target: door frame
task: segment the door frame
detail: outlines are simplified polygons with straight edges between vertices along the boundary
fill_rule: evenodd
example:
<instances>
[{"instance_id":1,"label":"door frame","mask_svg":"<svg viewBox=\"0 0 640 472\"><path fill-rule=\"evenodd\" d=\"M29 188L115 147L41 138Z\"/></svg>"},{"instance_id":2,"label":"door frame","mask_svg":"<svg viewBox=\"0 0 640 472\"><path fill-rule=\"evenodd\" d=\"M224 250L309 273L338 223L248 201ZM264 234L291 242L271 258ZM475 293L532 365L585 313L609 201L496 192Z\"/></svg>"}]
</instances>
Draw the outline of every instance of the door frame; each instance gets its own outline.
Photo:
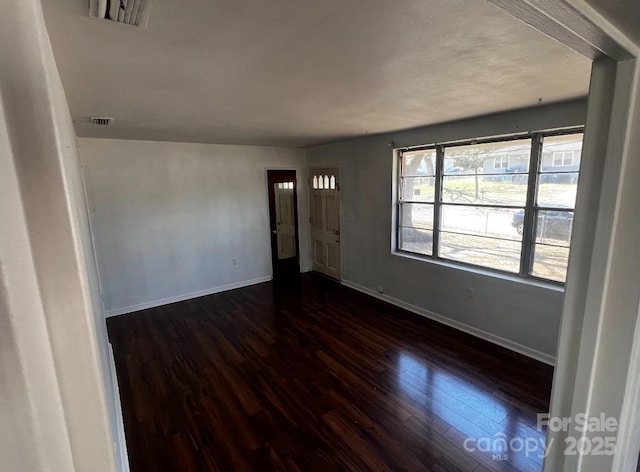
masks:
<instances>
[{"instance_id":1,"label":"door frame","mask_svg":"<svg viewBox=\"0 0 640 472\"><path fill-rule=\"evenodd\" d=\"M308 205L309 215L308 223L309 227L309 246L310 254L312 254L313 248L313 241L311 227L311 212L312 198L311 198L313 190L312 184L313 172L322 169L337 169L339 177L337 184L338 188L340 219L339 217L340 233L340 239L339 243L340 251L340 277L338 281L341 285L344 279L343 275L344 267L343 261L344 257L343 231L344 227L344 217L342 205L342 169L340 165L315 165L308 168L307 182L309 193ZM313 255L311 255L310 270L313 271Z\"/></svg>"},{"instance_id":2,"label":"door frame","mask_svg":"<svg viewBox=\"0 0 640 472\"><path fill-rule=\"evenodd\" d=\"M277 262L277 249L274 254L272 239L271 220L271 213L270 196L273 191L270 187L269 182L269 171L290 171L295 173L294 190L294 207L295 229L295 240L299 271L302 272L303 265L302 264L303 261L300 246L300 214L299 210L300 186L300 172L294 167L283 166L281 167L265 167L264 172L266 195L265 203L266 205L266 229L269 239L269 249L271 256L271 268L272 272L271 276L273 280L276 274L274 269Z\"/></svg>"},{"instance_id":3,"label":"door frame","mask_svg":"<svg viewBox=\"0 0 640 472\"><path fill-rule=\"evenodd\" d=\"M115 404L115 430L113 431L114 441L116 448L116 462L122 472L129 472L130 468L128 452L128 445L126 439L122 403L112 345L109 338L108 331L105 329L109 363L108 369L104 369L104 374L110 376L112 381L112 392ZM80 164L80 170L83 196L89 229L89 239L94 266L96 279L100 297L101 316L105 324L108 317L105 305L103 283L101 275L101 269L102 265L99 261L98 254L96 248L93 217L94 213L91 208L89 189L87 182L89 167L84 164Z\"/></svg>"}]
</instances>

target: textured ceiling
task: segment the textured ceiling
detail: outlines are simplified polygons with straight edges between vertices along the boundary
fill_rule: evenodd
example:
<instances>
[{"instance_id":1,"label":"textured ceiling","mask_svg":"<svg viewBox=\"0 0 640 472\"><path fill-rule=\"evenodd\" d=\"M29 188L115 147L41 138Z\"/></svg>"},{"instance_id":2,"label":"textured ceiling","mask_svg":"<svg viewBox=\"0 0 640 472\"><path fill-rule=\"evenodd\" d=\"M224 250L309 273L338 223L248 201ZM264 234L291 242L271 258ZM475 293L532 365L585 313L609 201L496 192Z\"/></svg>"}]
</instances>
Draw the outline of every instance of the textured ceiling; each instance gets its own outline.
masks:
<instances>
[{"instance_id":1,"label":"textured ceiling","mask_svg":"<svg viewBox=\"0 0 640 472\"><path fill-rule=\"evenodd\" d=\"M87 136L176 141L304 146L372 133L390 131L535 105L541 97L545 103L586 96L591 62L483 0L325 0L313 2L304 0L156 0L146 30L88 17L88 0L44 0L45 14L53 48L79 136ZM111 127L102 128L89 124L89 115L114 117Z\"/></svg>"}]
</instances>

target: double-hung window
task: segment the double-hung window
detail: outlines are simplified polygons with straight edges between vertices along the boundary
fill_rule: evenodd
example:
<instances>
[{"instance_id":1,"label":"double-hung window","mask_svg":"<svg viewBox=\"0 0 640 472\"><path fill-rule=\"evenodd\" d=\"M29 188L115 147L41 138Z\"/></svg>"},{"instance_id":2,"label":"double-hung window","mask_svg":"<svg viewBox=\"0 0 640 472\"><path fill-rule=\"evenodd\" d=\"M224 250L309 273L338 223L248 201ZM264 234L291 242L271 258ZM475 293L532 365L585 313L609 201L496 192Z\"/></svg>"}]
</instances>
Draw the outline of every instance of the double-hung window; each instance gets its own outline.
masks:
<instances>
[{"instance_id":1,"label":"double-hung window","mask_svg":"<svg viewBox=\"0 0 640 472\"><path fill-rule=\"evenodd\" d=\"M534 278L564 283L569 252L583 134L575 132L534 133L524 136L482 140L466 143L441 144L399 151L398 196L396 247L397 251Z\"/></svg>"},{"instance_id":2,"label":"double-hung window","mask_svg":"<svg viewBox=\"0 0 640 472\"><path fill-rule=\"evenodd\" d=\"M562 167L569 166L573 165L573 151L558 151L553 153L553 158L552 165L555 167Z\"/></svg>"},{"instance_id":3,"label":"double-hung window","mask_svg":"<svg viewBox=\"0 0 640 472\"><path fill-rule=\"evenodd\" d=\"M505 169L509 167L509 156L507 155L499 155L494 158L494 169Z\"/></svg>"}]
</instances>

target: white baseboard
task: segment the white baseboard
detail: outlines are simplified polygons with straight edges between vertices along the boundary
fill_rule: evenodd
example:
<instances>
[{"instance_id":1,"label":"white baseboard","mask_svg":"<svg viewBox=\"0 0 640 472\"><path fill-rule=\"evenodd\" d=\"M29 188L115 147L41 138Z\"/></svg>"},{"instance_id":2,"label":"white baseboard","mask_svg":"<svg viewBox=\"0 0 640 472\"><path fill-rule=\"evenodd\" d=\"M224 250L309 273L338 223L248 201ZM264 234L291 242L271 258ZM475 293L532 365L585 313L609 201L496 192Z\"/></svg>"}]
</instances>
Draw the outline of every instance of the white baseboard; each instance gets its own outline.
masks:
<instances>
[{"instance_id":1,"label":"white baseboard","mask_svg":"<svg viewBox=\"0 0 640 472\"><path fill-rule=\"evenodd\" d=\"M112 346L109 342L109 355L111 375L112 377L113 393L115 404L116 419L115 444L119 472L130 472L130 468L128 458L128 454L122 412L121 402L113 352Z\"/></svg>"},{"instance_id":2,"label":"white baseboard","mask_svg":"<svg viewBox=\"0 0 640 472\"><path fill-rule=\"evenodd\" d=\"M110 317L120 315L177 302L230 290L236 289L269 281L272 279L272 275L252 279L238 282L226 285L189 293L167 298L120 308L112 309L105 312L105 317Z\"/></svg>"},{"instance_id":3,"label":"white baseboard","mask_svg":"<svg viewBox=\"0 0 640 472\"><path fill-rule=\"evenodd\" d=\"M555 357L520 344L510 340L438 314L387 295L349 281L343 280L341 284L416 314L423 316L432 320L464 332L521 354L552 366L555 364Z\"/></svg>"}]
</instances>

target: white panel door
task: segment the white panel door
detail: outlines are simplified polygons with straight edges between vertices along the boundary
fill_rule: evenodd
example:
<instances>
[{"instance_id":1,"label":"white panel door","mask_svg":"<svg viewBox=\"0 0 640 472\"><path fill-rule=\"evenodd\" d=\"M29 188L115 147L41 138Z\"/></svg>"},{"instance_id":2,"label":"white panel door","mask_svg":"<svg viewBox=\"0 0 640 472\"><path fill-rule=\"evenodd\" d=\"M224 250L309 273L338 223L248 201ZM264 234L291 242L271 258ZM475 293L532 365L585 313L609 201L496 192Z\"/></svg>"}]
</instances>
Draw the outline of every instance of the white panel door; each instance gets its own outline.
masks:
<instances>
[{"instance_id":1,"label":"white panel door","mask_svg":"<svg viewBox=\"0 0 640 472\"><path fill-rule=\"evenodd\" d=\"M341 274L340 227L340 200L339 173L338 169L312 169L310 173L311 195L310 203L311 207L312 269L336 279L340 280Z\"/></svg>"},{"instance_id":2,"label":"white panel door","mask_svg":"<svg viewBox=\"0 0 640 472\"><path fill-rule=\"evenodd\" d=\"M293 196L294 188L293 182L282 182L274 184L275 201L277 225L277 255L279 260L296 257L295 225L294 202Z\"/></svg>"}]
</instances>

